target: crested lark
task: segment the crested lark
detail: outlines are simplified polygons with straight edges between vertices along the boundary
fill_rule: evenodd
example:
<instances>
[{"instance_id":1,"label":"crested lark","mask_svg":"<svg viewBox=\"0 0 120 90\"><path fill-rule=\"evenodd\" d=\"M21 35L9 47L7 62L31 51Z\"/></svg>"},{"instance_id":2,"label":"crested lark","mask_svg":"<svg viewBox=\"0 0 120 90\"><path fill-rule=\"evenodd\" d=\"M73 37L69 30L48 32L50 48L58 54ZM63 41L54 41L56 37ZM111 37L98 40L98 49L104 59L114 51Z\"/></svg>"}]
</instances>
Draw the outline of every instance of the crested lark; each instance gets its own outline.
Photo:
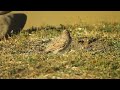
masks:
<instances>
[{"instance_id":1,"label":"crested lark","mask_svg":"<svg viewBox=\"0 0 120 90\"><path fill-rule=\"evenodd\" d=\"M47 53L51 52L55 54L66 49L70 44L72 39L71 38L70 34L68 30L64 30L59 36L55 38L49 43L48 44L46 47L45 52Z\"/></svg>"}]
</instances>

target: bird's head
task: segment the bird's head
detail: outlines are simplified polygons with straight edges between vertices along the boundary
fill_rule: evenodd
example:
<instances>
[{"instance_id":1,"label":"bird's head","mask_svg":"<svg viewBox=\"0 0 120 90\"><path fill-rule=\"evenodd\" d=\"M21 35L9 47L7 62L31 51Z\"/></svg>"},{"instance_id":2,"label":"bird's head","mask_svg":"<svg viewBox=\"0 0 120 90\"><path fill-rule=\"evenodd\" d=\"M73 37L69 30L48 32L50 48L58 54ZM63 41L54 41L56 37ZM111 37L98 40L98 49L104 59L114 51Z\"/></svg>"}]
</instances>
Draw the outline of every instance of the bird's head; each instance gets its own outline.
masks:
<instances>
[{"instance_id":1,"label":"bird's head","mask_svg":"<svg viewBox=\"0 0 120 90\"><path fill-rule=\"evenodd\" d=\"M70 34L70 32L69 31L65 29L65 31L64 29L62 33L65 34Z\"/></svg>"},{"instance_id":2,"label":"bird's head","mask_svg":"<svg viewBox=\"0 0 120 90\"><path fill-rule=\"evenodd\" d=\"M63 29L62 36L66 36L70 37L70 31L65 29L64 31Z\"/></svg>"}]
</instances>

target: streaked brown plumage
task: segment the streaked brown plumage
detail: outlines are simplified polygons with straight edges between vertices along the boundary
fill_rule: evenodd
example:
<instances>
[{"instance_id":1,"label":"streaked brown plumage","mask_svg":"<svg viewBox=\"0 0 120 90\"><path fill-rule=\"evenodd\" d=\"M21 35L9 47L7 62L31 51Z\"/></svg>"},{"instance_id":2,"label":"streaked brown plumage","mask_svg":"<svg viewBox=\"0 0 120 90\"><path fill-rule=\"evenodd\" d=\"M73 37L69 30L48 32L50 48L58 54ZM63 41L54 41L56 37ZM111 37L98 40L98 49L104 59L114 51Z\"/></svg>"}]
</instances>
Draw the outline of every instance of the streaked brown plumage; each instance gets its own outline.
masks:
<instances>
[{"instance_id":1,"label":"streaked brown plumage","mask_svg":"<svg viewBox=\"0 0 120 90\"><path fill-rule=\"evenodd\" d=\"M60 36L59 34L59 36L55 38L49 43L48 44L46 47L45 52L47 53L51 52L55 54L66 49L70 44L72 39L71 38L70 34L68 30L64 30L61 34Z\"/></svg>"}]
</instances>

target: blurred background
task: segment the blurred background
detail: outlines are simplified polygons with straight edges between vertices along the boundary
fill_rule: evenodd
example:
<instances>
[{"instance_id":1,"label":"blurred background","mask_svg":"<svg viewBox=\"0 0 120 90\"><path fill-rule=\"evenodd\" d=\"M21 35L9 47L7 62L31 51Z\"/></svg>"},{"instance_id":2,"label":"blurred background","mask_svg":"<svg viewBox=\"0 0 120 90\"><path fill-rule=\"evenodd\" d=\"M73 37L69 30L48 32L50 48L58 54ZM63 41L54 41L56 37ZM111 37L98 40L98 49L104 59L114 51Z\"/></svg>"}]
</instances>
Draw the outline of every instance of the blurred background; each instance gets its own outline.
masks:
<instances>
[{"instance_id":1,"label":"blurred background","mask_svg":"<svg viewBox=\"0 0 120 90\"><path fill-rule=\"evenodd\" d=\"M120 20L120 11L13 11L10 13L23 13L27 14L28 20L27 18L27 22L24 28L25 29L29 28L33 26L38 26L36 27L47 24L52 25L56 25L56 26L60 24L73 24L78 23L82 20L84 22L89 23L87 24L92 24L102 21L117 22L119 22Z\"/></svg>"}]
</instances>

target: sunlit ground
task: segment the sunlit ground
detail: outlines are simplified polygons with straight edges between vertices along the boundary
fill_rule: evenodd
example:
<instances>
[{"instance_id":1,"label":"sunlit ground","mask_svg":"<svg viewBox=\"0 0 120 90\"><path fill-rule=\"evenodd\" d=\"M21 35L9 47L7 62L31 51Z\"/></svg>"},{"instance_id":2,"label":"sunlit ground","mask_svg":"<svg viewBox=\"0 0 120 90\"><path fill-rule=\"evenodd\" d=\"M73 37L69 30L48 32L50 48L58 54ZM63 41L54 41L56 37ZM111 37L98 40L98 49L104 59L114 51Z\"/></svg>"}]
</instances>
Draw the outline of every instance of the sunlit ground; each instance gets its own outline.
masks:
<instances>
[{"instance_id":1,"label":"sunlit ground","mask_svg":"<svg viewBox=\"0 0 120 90\"><path fill-rule=\"evenodd\" d=\"M44 25L38 28L39 27L34 26L34 21L29 22L29 18L27 23L29 23L33 26L29 26L29 29L25 29L19 34L21 35L15 35L8 40L4 40L0 41L0 78L21 78L27 78L32 79L30 78L45 79L92 79L90 78L95 79L95 78L102 79L111 79L120 78L120 23L106 23L106 22L91 24L87 24L82 22L72 25L61 25L63 26L70 31L71 36L72 38L72 42L71 44L65 52L60 54L47 54L42 51L41 51L47 43L42 41L48 40L55 37L59 35L63 29L59 24L59 27L48 25Z\"/></svg>"}]
</instances>

